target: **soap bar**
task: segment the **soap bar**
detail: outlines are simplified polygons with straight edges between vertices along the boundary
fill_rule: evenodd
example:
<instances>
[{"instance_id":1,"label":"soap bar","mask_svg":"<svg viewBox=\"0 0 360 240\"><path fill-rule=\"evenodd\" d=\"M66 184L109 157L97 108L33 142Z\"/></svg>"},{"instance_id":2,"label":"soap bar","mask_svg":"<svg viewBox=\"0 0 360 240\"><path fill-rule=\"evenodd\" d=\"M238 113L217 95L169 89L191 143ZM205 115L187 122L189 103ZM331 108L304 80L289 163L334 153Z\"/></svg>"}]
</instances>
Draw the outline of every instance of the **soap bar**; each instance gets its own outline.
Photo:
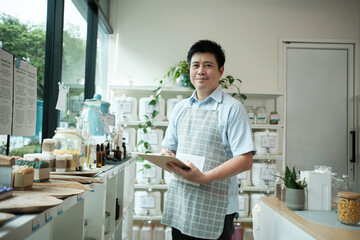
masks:
<instances>
[{"instance_id":1,"label":"soap bar","mask_svg":"<svg viewBox=\"0 0 360 240\"><path fill-rule=\"evenodd\" d=\"M0 190L0 200L5 199L11 196L12 196L13 190L13 188L12 187L8 187L4 186L6 187L1 187Z\"/></svg>"},{"instance_id":2,"label":"soap bar","mask_svg":"<svg viewBox=\"0 0 360 240\"><path fill-rule=\"evenodd\" d=\"M34 179L34 168L26 165L24 166L14 165L13 168L12 172L13 176L13 188L16 189L21 189L25 188L32 187Z\"/></svg>"},{"instance_id":3,"label":"soap bar","mask_svg":"<svg viewBox=\"0 0 360 240\"><path fill-rule=\"evenodd\" d=\"M50 177L50 173L49 162L43 161L45 160L40 160L36 159L32 161L19 159L20 160L15 160L15 164L18 165L23 166L25 165L30 166L34 168L34 182L39 182L48 181Z\"/></svg>"}]
</instances>

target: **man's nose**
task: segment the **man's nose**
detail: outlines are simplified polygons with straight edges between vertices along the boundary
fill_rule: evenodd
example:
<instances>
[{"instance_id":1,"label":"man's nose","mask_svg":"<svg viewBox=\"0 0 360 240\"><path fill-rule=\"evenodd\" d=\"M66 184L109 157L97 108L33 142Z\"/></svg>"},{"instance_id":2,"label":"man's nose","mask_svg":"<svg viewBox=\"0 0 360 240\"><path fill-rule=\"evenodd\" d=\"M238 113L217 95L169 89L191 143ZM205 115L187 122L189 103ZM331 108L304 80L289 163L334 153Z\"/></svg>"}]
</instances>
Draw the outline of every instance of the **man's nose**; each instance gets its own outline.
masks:
<instances>
[{"instance_id":1,"label":"man's nose","mask_svg":"<svg viewBox=\"0 0 360 240\"><path fill-rule=\"evenodd\" d=\"M205 72L205 68L202 66L201 65L198 69L198 74L203 75Z\"/></svg>"}]
</instances>

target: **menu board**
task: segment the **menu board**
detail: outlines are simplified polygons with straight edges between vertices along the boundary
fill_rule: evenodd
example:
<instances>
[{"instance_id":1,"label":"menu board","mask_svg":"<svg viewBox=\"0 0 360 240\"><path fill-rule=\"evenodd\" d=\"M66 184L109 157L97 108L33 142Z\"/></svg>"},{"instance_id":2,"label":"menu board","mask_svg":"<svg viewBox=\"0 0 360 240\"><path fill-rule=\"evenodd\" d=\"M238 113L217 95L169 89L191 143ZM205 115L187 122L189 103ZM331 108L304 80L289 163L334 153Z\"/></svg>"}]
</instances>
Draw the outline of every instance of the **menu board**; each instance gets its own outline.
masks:
<instances>
[{"instance_id":1,"label":"menu board","mask_svg":"<svg viewBox=\"0 0 360 240\"><path fill-rule=\"evenodd\" d=\"M25 136L34 136L36 128L37 86L37 68L18 58L14 58L14 55L0 48L0 135Z\"/></svg>"},{"instance_id":2,"label":"menu board","mask_svg":"<svg viewBox=\"0 0 360 240\"><path fill-rule=\"evenodd\" d=\"M37 77L36 68L18 58L15 58L14 72L13 109L13 117L12 136L34 136L36 127L36 109L37 87Z\"/></svg>"},{"instance_id":3,"label":"menu board","mask_svg":"<svg viewBox=\"0 0 360 240\"><path fill-rule=\"evenodd\" d=\"M11 133L12 113L12 106L13 84L13 55L9 53L2 49L0 49L0 114L0 135L8 135Z\"/></svg>"}]
</instances>

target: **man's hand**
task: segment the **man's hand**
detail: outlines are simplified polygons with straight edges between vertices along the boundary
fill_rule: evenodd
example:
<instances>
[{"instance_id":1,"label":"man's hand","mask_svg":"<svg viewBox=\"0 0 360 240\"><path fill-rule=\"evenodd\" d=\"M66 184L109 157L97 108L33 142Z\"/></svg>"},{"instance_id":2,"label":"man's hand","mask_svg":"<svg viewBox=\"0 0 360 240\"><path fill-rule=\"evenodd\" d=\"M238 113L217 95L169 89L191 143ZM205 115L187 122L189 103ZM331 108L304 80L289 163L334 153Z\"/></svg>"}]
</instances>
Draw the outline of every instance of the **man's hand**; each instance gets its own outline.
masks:
<instances>
[{"instance_id":1,"label":"man's hand","mask_svg":"<svg viewBox=\"0 0 360 240\"><path fill-rule=\"evenodd\" d=\"M164 156L168 156L175 157L176 155L176 151L170 150L166 149L168 148L162 147L160 153L160 154Z\"/></svg>"},{"instance_id":2,"label":"man's hand","mask_svg":"<svg viewBox=\"0 0 360 240\"><path fill-rule=\"evenodd\" d=\"M178 175L186 179L200 184L204 184L208 182L206 174L204 174L194 165L190 162L188 161L187 160L186 165L188 165L190 169L187 169L187 170L180 167L177 164L173 163L167 163L167 167L173 172Z\"/></svg>"}]
</instances>

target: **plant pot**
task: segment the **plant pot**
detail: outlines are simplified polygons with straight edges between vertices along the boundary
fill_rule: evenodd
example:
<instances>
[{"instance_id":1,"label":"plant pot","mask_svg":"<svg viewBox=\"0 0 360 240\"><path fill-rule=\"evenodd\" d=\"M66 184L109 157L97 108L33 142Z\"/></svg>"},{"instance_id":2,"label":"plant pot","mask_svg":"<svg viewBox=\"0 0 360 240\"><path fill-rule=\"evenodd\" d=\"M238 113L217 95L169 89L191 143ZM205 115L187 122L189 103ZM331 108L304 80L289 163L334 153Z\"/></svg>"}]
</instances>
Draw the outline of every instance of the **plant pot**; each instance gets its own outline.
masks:
<instances>
[{"instance_id":1,"label":"plant pot","mask_svg":"<svg viewBox=\"0 0 360 240\"><path fill-rule=\"evenodd\" d=\"M286 188L286 205L289 210L303 210L305 207L305 189L296 189Z\"/></svg>"},{"instance_id":2,"label":"plant pot","mask_svg":"<svg viewBox=\"0 0 360 240\"><path fill-rule=\"evenodd\" d=\"M191 82L190 78L190 74L181 74L177 80L180 86L185 87L190 87L192 85Z\"/></svg>"}]
</instances>

